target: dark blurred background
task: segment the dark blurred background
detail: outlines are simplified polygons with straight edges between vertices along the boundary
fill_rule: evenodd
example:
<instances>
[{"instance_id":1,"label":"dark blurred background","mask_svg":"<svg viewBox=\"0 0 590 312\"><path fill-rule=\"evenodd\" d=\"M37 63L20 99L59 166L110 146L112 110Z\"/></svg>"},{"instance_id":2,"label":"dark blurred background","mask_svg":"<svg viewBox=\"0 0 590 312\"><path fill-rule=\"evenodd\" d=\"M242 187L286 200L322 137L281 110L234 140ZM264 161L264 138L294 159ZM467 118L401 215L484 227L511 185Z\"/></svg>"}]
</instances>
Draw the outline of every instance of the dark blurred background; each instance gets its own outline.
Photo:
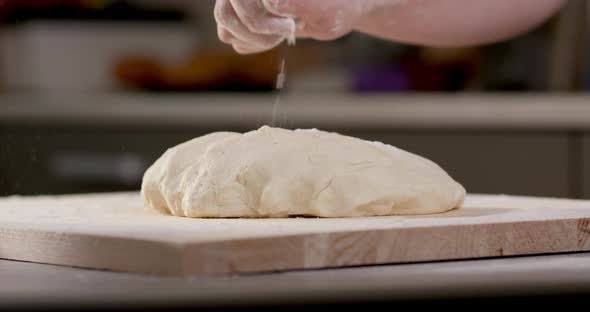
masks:
<instances>
[{"instance_id":1,"label":"dark blurred background","mask_svg":"<svg viewBox=\"0 0 590 312\"><path fill-rule=\"evenodd\" d=\"M266 53L242 57L218 41L212 12L214 1L18 0L0 0L0 196L125 191L139 189L144 170L167 148L211 131L249 131L268 123L290 128L314 127L392 144L432 159L474 193L489 193L590 198L590 167L584 162L590 152L590 102L584 97L590 85L587 45L588 12L586 0L572 0L557 16L533 31L503 43L460 49L440 49L398 44L354 33L333 42L298 41L294 47L282 46ZM287 87L280 92L274 89L279 65L284 59L287 66ZM271 117L276 102L280 102L278 119Z\"/></svg>"}]
</instances>

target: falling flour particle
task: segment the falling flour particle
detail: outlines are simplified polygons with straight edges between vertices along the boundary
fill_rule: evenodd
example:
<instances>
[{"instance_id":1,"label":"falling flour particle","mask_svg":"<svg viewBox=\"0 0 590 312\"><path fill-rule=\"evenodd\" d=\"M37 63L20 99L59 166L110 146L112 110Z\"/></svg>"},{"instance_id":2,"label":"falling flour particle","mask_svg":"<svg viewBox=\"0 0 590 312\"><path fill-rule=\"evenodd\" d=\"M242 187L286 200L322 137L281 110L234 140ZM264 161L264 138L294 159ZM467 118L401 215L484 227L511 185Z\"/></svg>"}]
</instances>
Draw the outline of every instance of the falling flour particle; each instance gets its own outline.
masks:
<instances>
[{"instance_id":1,"label":"falling flour particle","mask_svg":"<svg viewBox=\"0 0 590 312\"><path fill-rule=\"evenodd\" d=\"M271 125L276 125L276 120L278 111L280 106L281 92L284 87L286 79L286 67L285 69L286 61L283 56L279 70L276 81L276 89L280 90L276 98L273 106L272 113L272 118ZM287 42L289 46L295 45L296 41L295 33L293 33L287 37Z\"/></svg>"},{"instance_id":2,"label":"falling flour particle","mask_svg":"<svg viewBox=\"0 0 590 312\"><path fill-rule=\"evenodd\" d=\"M284 58L283 57L281 64L281 65L278 76L277 77L276 83L276 87L279 91L279 94L277 96L273 105L272 114L272 119L271 123L274 127L276 124L277 114L280 106L280 102L281 92L284 86L285 81L286 77L285 64L286 63Z\"/></svg>"},{"instance_id":3,"label":"falling flour particle","mask_svg":"<svg viewBox=\"0 0 590 312\"><path fill-rule=\"evenodd\" d=\"M287 37L287 42L289 46L295 45L296 43L296 39L295 34L291 34L291 35Z\"/></svg>"},{"instance_id":4,"label":"falling flour particle","mask_svg":"<svg viewBox=\"0 0 590 312\"><path fill-rule=\"evenodd\" d=\"M283 89L286 78L286 74L285 67L286 61L284 57L283 57L277 78L276 83L276 88L280 90ZM287 37L287 42L289 46L291 46L295 45L296 41L295 35L294 33Z\"/></svg>"},{"instance_id":5,"label":"falling flour particle","mask_svg":"<svg viewBox=\"0 0 590 312\"><path fill-rule=\"evenodd\" d=\"M283 89L286 77L285 65L286 63L285 59L283 58L281 63L281 67L280 68L279 73L277 76L276 84L276 88L280 90Z\"/></svg>"}]
</instances>

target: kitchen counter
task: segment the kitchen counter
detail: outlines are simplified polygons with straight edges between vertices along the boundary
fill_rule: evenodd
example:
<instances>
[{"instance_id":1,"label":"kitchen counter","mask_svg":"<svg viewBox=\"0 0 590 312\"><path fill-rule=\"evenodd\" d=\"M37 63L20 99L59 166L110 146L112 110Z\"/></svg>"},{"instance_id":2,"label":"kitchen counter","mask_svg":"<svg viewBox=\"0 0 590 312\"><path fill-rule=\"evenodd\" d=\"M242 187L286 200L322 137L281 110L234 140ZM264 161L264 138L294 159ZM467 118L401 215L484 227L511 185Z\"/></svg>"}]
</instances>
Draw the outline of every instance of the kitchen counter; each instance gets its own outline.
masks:
<instances>
[{"instance_id":1,"label":"kitchen counter","mask_svg":"<svg viewBox=\"0 0 590 312\"><path fill-rule=\"evenodd\" d=\"M276 125L287 127L345 127L349 129L360 128L452 128L503 129L590 130L590 96L583 94L530 93L520 94L394 94L390 95L378 94L367 95L351 94L320 94L294 95L286 93L280 100L280 105L276 115ZM170 94L166 95L146 94L68 94L63 96L51 95L4 95L0 97L0 123L5 125L40 124L114 126L120 125L128 127L139 126L191 127L197 124L201 127L257 127L271 122L273 106L277 99L277 94L204 94L190 95Z\"/></svg>"},{"instance_id":2,"label":"kitchen counter","mask_svg":"<svg viewBox=\"0 0 590 312\"><path fill-rule=\"evenodd\" d=\"M319 270L253 275L191 278L187 279L167 278L97 271L0 260L0 310L4 307L45 310L60 310L64 308L133 308L236 307L269 306L275 304L285 305L323 303L336 304L373 303L395 303L396 308L405 302L420 303L424 304L446 299L464 300L468 299L487 304L514 302L521 299L529 299L526 306L543 305L557 302L580 303L590 292L590 253L557 255L412 264L350 268L331 270Z\"/></svg>"}]
</instances>

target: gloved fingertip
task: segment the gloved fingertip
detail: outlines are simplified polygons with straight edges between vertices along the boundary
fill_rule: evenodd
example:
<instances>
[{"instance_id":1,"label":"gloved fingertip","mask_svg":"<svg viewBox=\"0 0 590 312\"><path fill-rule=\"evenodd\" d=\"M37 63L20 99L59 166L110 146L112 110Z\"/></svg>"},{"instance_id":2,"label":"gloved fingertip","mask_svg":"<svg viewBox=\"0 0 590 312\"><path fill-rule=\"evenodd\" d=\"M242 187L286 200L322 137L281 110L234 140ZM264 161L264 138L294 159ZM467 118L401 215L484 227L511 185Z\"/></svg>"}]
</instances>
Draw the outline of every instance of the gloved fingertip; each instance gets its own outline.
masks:
<instances>
[{"instance_id":1,"label":"gloved fingertip","mask_svg":"<svg viewBox=\"0 0 590 312\"><path fill-rule=\"evenodd\" d=\"M234 44L236 45L233 45L233 49L238 53L244 55L252 54L260 52L259 51L259 50L248 47L243 46L238 44Z\"/></svg>"},{"instance_id":2,"label":"gloved fingertip","mask_svg":"<svg viewBox=\"0 0 590 312\"><path fill-rule=\"evenodd\" d=\"M287 18L283 20L283 21L280 34L285 37L294 36L296 32L297 28L296 21L292 18Z\"/></svg>"}]
</instances>

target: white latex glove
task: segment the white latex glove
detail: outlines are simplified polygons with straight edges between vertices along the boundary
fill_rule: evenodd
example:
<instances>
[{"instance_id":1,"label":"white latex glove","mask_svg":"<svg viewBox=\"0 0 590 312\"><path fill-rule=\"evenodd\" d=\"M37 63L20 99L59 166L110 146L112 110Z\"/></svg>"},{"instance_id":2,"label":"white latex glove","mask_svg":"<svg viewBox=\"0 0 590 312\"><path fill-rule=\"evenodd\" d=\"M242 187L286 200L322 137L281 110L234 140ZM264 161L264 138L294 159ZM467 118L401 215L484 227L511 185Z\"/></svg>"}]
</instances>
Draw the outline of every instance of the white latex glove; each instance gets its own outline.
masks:
<instances>
[{"instance_id":1,"label":"white latex glove","mask_svg":"<svg viewBox=\"0 0 590 312\"><path fill-rule=\"evenodd\" d=\"M215 12L221 40L230 44L240 53L255 53L271 49L293 34L300 38L310 38L318 40L334 40L354 30L386 39L415 44L442 46L464 46L486 44L503 40L528 31L544 22L565 4L567 0L370 0L217 0Z\"/></svg>"},{"instance_id":2,"label":"white latex glove","mask_svg":"<svg viewBox=\"0 0 590 312\"><path fill-rule=\"evenodd\" d=\"M272 49L291 36L303 38L311 38L319 40L333 40L345 35L353 30L358 20L375 8L374 3L380 0L217 0L215 10L215 17L218 24L218 35L222 41L233 46L237 52L243 54L256 53Z\"/></svg>"}]
</instances>

